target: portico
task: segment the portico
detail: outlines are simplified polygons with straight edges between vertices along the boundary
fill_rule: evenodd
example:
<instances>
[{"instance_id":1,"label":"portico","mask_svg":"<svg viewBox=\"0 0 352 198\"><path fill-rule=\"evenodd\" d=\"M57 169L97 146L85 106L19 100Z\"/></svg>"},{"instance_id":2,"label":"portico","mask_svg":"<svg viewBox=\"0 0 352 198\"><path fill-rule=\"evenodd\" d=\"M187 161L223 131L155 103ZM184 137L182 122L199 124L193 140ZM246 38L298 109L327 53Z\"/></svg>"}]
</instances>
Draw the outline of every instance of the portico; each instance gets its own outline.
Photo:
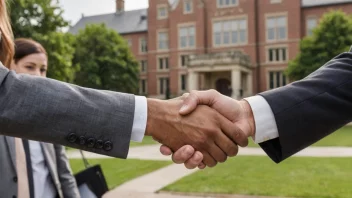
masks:
<instances>
[{"instance_id":1,"label":"portico","mask_svg":"<svg viewBox=\"0 0 352 198\"><path fill-rule=\"evenodd\" d=\"M231 51L229 52L216 53L210 54L194 55L190 56L188 67L188 86L189 90L200 90L215 89L221 93L225 95L229 96L235 99L240 99L244 97L250 96L253 94L252 87L252 72L250 66L250 60L248 55L246 55L239 51Z\"/></svg>"}]
</instances>

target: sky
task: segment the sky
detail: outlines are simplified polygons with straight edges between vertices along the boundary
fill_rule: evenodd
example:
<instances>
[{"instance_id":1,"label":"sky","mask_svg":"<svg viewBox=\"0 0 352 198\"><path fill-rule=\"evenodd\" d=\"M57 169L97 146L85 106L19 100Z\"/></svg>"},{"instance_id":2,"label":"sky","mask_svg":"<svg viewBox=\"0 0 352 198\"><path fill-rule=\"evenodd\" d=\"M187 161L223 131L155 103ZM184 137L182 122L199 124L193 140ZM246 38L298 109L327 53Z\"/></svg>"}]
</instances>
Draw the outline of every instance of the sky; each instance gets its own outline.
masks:
<instances>
[{"instance_id":1,"label":"sky","mask_svg":"<svg viewBox=\"0 0 352 198\"><path fill-rule=\"evenodd\" d=\"M83 13L86 16L101 14L107 13L111 13L115 11L115 0L60 0L61 5L64 10L64 15L63 13L64 18L70 21L71 21L71 25L73 25L81 18ZM148 0L125 0L125 10L132 10L146 8L148 7Z\"/></svg>"}]
</instances>

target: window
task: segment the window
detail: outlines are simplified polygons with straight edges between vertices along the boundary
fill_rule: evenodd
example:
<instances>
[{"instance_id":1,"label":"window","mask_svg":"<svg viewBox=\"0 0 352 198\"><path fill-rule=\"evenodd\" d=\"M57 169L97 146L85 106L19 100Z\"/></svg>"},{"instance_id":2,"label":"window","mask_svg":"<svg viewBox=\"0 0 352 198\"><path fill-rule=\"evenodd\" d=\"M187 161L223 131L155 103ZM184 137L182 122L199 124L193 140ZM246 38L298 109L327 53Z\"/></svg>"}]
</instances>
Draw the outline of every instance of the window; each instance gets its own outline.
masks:
<instances>
[{"instance_id":1,"label":"window","mask_svg":"<svg viewBox=\"0 0 352 198\"><path fill-rule=\"evenodd\" d=\"M157 18L160 19L164 19L168 17L168 13L167 6L165 5L160 5L162 6L158 6L157 14Z\"/></svg>"},{"instance_id":2,"label":"window","mask_svg":"<svg viewBox=\"0 0 352 198\"><path fill-rule=\"evenodd\" d=\"M238 0L217 0L217 3L218 7L228 7L237 6L238 2Z\"/></svg>"},{"instance_id":3,"label":"window","mask_svg":"<svg viewBox=\"0 0 352 198\"><path fill-rule=\"evenodd\" d=\"M141 80L140 81L140 94L146 94L147 92L147 80L143 79Z\"/></svg>"},{"instance_id":4,"label":"window","mask_svg":"<svg viewBox=\"0 0 352 198\"><path fill-rule=\"evenodd\" d=\"M179 44L180 48L190 48L195 47L195 28L192 24L192 26L182 27L179 28Z\"/></svg>"},{"instance_id":5,"label":"window","mask_svg":"<svg viewBox=\"0 0 352 198\"><path fill-rule=\"evenodd\" d=\"M142 53L146 53L148 51L147 42L146 38L141 38L140 41L140 52Z\"/></svg>"},{"instance_id":6,"label":"window","mask_svg":"<svg viewBox=\"0 0 352 198\"><path fill-rule=\"evenodd\" d=\"M158 58L158 62L159 68L158 66L159 70L165 70L169 69L169 59L168 57L164 57L162 58Z\"/></svg>"},{"instance_id":7,"label":"window","mask_svg":"<svg viewBox=\"0 0 352 198\"><path fill-rule=\"evenodd\" d=\"M269 88L272 89L277 88L283 86L285 86L287 83L287 79L283 72L284 71L270 71L269 74Z\"/></svg>"},{"instance_id":8,"label":"window","mask_svg":"<svg viewBox=\"0 0 352 198\"><path fill-rule=\"evenodd\" d=\"M313 30L317 25L317 19L312 17L310 18L309 19L308 17L306 26L307 30L307 36L309 36L313 34Z\"/></svg>"},{"instance_id":9,"label":"window","mask_svg":"<svg viewBox=\"0 0 352 198\"><path fill-rule=\"evenodd\" d=\"M286 47L283 47L279 48L272 48L268 49L268 62L283 62L287 61L287 49Z\"/></svg>"},{"instance_id":10,"label":"window","mask_svg":"<svg viewBox=\"0 0 352 198\"><path fill-rule=\"evenodd\" d=\"M267 39L268 41L283 40L287 39L287 17L285 16L276 16L274 17L268 17L267 20L266 24L267 28Z\"/></svg>"},{"instance_id":11,"label":"window","mask_svg":"<svg viewBox=\"0 0 352 198\"><path fill-rule=\"evenodd\" d=\"M180 58L181 67L185 67L188 66L189 56L190 55L181 55Z\"/></svg>"},{"instance_id":12,"label":"window","mask_svg":"<svg viewBox=\"0 0 352 198\"><path fill-rule=\"evenodd\" d=\"M132 47L132 39L127 39L128 46L131 47Z\"/></svg>"},{"instance_id":13,"label":"window","mask_svg":"<svg viewBox=\"0 0 352 198\"><path fill-rule=\"evenodd\" d=\"M213 42L215 46L228 45L234 45L243 44L247 42L247 20L245 19L237 19L235 20L231 20L214 22L213 25L213 33L214 39L213 37Z\"/></svg>"},{"instance_id":14,"label":"window","mask_svg":"<svg viewBox=\"0 0 352 198\"><path fill-rule=\"evenodd\" d=\"M186 91L187 83L186 85L187 81L187 75L183 74L180 76L181 80L180 78L181 84L181 91Z\"/></svg>"},{"instance_id":15,"label":"window","mask_svg":"<svg viewBox=\"0 0 352 198\"><path fill-rule=\"evenodd\" d=\"M278 3L282 3L282 0L270 0L270 3L273 4Z\"/></svg>"},{"instance_id":16,"label":"window","mask_svg":"<svg viewBox=\"0 0 352 198\"><path fill-rule=\"evenodd\" d=\"M167 91L169 88L169 78L167 77L161 77L163 78L159 78L159 94L161 95L165 95Z\"/></svg>"},{"instance_id":17,"label":"window","mask_svg":"<svg viewBox=\"0 0 352 198\"><path fill-rule=\"evenodd\" d=\"M141 60L143 61L140 61L141 72L146 72L147 70L147 61L145 60Z\"/></svg>"},{"instance_id":18,"label":"window","mask_svg":"<svg viewBox=\"0 0 352 198\"><path fill-rule=\"evenodd\" d=\"M188 14L193 12L193 4L192 0L184 0L184 14Z\"/></svg>"},{"instance_id":19,"label":"window","mask_svg":"<svg viewBox=\"0 0 352 198\"><path fill-rule=\"evenodd\" d=\"M161 50L167 50L169 47L169 42L168 33L166 32L159 32L158 35L158 49Z\"/></svg>"}]
</instances>

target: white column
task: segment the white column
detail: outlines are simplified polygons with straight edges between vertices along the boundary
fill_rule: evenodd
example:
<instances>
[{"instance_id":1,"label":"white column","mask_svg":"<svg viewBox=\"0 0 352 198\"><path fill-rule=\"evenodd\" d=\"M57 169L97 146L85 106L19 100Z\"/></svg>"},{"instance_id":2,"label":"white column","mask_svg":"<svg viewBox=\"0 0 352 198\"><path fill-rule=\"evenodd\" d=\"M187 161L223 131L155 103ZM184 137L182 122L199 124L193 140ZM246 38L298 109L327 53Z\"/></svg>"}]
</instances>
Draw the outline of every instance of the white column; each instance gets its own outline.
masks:
<instances>
[{"instance_id":1,"label":"white column","mask_svg":"<svg viewBox=\"0 0 352 198\"><path fill-rule=\"evenodd\" d=\"M251 72L247 74L247 97L250 96L254 95L253 94L253 79L252 74Z\"/></svg>"},{"instance_id":2,"label":"white column","mask_svg":"<svg viewBox=\"0 0 352 198\"><path fill-rule=\"evenodd\" d=\"M236 69L233 69L231 72L231 82L232 94L232 98L236 99L240 99L241 80L241 71Z\"/></svg>"},{"instance_id":3,"label":"white column","mask_svg":"<svg viewBox=\"0 0 352 198\"><path fill-rule=\"evenodd\" d=\"M198 76L199 76L197 72L191 71L189 71L188 76L188 85L189 91L196 90L198 90Z\"/></svg>"}]
</instances>

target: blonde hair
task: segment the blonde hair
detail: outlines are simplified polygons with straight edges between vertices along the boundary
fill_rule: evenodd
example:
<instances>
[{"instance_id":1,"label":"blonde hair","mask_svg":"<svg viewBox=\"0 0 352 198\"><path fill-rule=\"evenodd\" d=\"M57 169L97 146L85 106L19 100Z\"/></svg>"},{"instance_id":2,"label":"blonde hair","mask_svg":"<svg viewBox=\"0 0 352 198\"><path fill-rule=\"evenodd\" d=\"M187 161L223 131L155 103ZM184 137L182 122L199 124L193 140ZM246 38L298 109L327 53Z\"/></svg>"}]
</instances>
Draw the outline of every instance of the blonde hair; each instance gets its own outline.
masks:
<instances>
[{"instance_id":1,"label":"blonde hair","mask_svg":"<svg viewBox=\"0 0 352 198\"><path fill-rule=\"evenodd\" d=\"M6 0L0 0L1 1L0 6L0 29L1 33L0 50L0 60L4 65L5 66L9 68L14 55L14 47L13 34L8 14L8 11L6 7Z\"/></svg>"}]
</instances>

